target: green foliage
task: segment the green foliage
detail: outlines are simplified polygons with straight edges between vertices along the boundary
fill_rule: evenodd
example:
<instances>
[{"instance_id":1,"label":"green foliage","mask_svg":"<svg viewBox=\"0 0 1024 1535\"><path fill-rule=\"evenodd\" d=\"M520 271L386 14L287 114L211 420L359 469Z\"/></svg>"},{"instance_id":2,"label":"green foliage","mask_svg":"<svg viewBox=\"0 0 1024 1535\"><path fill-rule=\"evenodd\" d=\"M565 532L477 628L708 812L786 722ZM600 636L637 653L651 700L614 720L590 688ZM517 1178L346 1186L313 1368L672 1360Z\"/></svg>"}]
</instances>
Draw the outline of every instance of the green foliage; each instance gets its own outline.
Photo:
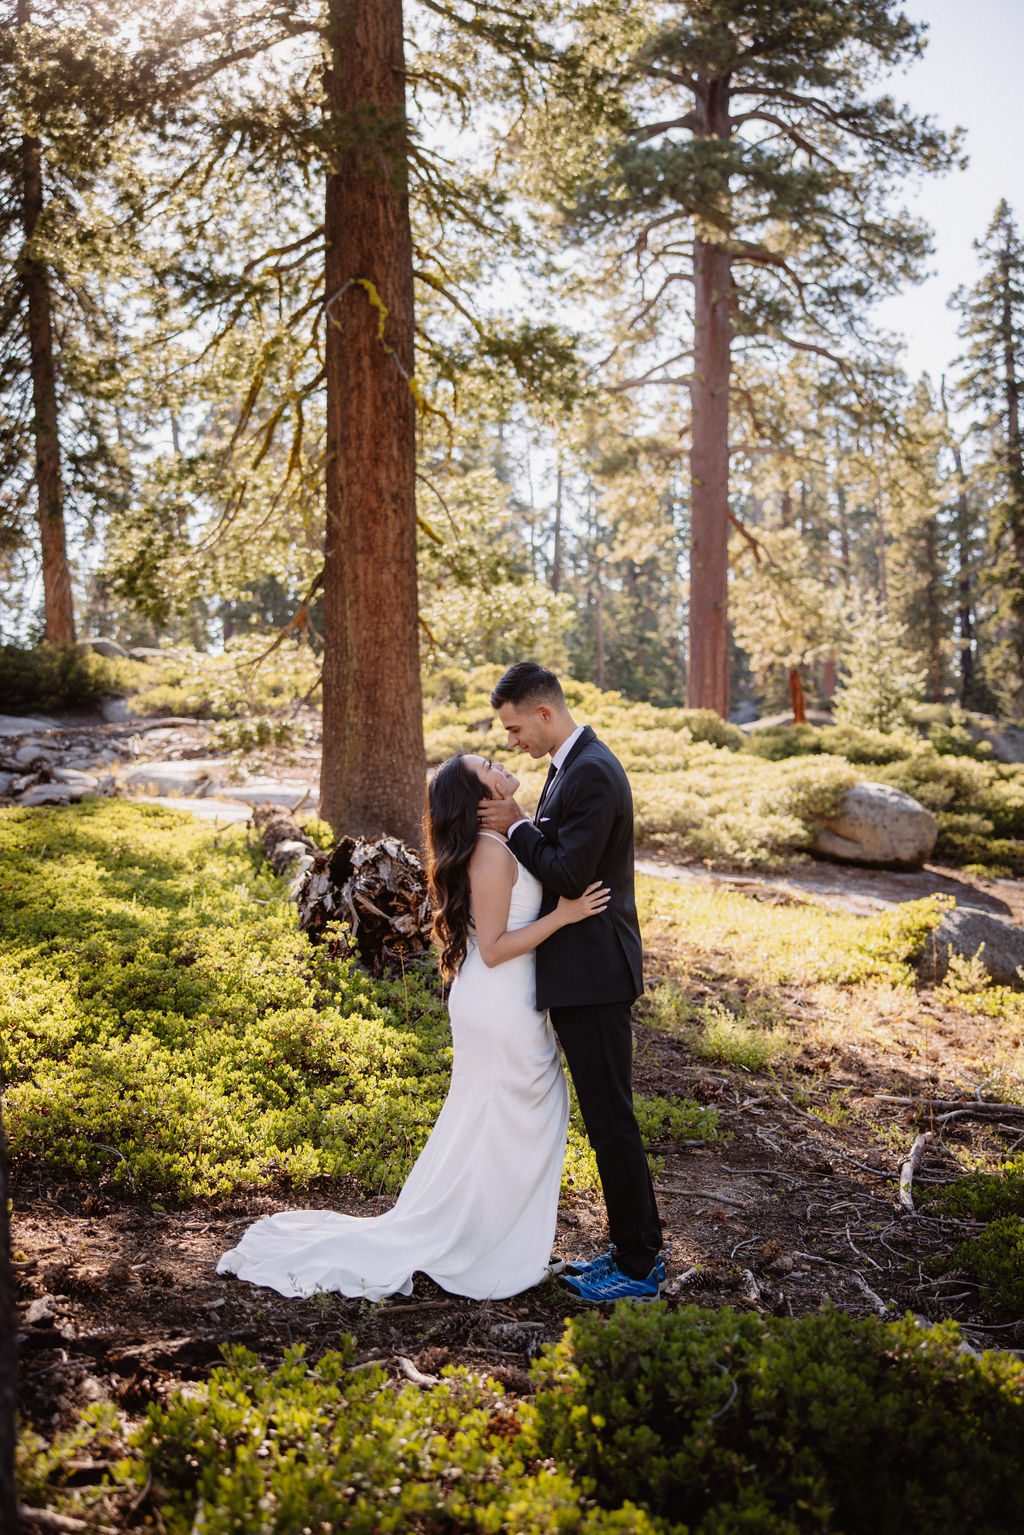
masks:
<instances>
[{"instance_id":1,"label":"green foliage","mask_svg":"<svg viewBox=\"0 0 1024 1535\"><path fill-rule=\"evenodd\" d=\"M146 668L134 663L108 659L78 647L45 643L32 650L9 645L0 646L0 694L5 711L26 710L44 711L85 708L95 705L101 697L138 681Z\"/></svg>"},{"instance_id":2,"label":"green foliage","mask_svg":"<svg viewBox=\"0 0 1024 1535\"><path fill-rule=\"evenodd\" d=\"M1005 1215L1024 1216L1024 1155L1019 1155L1007 1162L997 1173L974 1172L951 1184L936 1188L921 1187L921 1195L924 1200L953 1215L980 1221L990 1221Z\"/></svg>"},{"instance_id":3,"label":"green foliage","mask_svg":"<svg viewBox=\"0 0 1024 1535\"><path fill-rule=\"evenodd\" d=\"M0 1019L8 1132L13 1154L73 1174L108 1175L115 1183L186 1196L283 1179L301 1187L322 1176L353 1175L375 1188L398 1188L429 1132L448 1085L449 1035L445 1011L427 975L411 971L406 983L376 982L306 940L282 889L236 829L216 832L191 817L154 806L93 802L62 811L8 810L0 818L3 960L0 970Z\"/></svg>"},{"instance_id":4,"label":"green foliage","mask_svg":"<svg viewBox=\"0 0 1024 1535\"><path fill-rule=\"evenodd\" d=\"M535 1369L539 1387L535 1419L527 1424L526 1444L536 1453L549 1456L609 1509L632 1498L681 1535L737 1535L744 1530L786 1535L815 1531L862 1535L896 1535L927 1529L954 1535L968 1528L990 1535L1015 1530L1024 1518L1024 1498L1017 1467L1024 1412L1024 1369L1014 1358L962 1356L955 1324L922 1329L911 1319L883 1324L830 1310L794 1321L687 1308L671 1313L660 1303L645 1308L619 1305L608 1322L594 1315L575 1320Z\"/></svg>"},{"instance_id":5,"label":"green foliage","mask_svg":"<svg viewBox=\"0 0 1024 1535\"><path fill-rule=\"evenodd\" d=\"M710 1141L716 1139L718 1134L718 1110L688 1100L654 1097L638 1094L635 1099L636 1115L644 1142L699 1140Z\"/></svg>"},{"instance_id":6,"label":"green foliage","mask_svg":"<svg viewBox=\"0 0 1024 1535\"><path fill-rule=\"evenodd\" d=\"M778 761L792 757L816 754L826 750L822 730L808 724L785 726L772 726L750 732L747 738L746 748L750 754L771 761Z\"/></svg>"},{"instance_id":7,"label":"green foliage","mask_svg":"<svg viewBox=\"0 0 1024 1535\"><path fill-rule=\"evenodd\" d=\"M304 1528L368 1535L421 1531L495 1535L514 1530L524 1535L654 1535L664 1527L630 1502L606 1511L566 1472L523 1456L520 1434L533 1415L529 1404L505 1402L500 1387L478 1380L463 1369L446 1369L441 1383L428 1393L409 1385L395 1390L379 1365L351 1371L352 1340L345 1340L342 1352L326 1352L315 1365L306 1363L301 1347L289 1350L280 1368L268 1373L252 1354L236 1348L203 1386L151 1408L134 1444L138 1477L152 1476L162 1502L161 1523L170 1535L187 1535L199 1522L208 1535L231 1535L260 1529L270 1535L295 1535Z\"/></svg>"},{"instance_id":8,"label":"green foliage","mask_svg":"<svg viewBox=\"0 0 1024 1535\"><path fill-rule=\"evenodd\" d=\"M915 739L906 732L871 730L847 724L838 724L820 732L820 750L843 758L853 764L877 765L899 760L911 749Z\"/></svg>"},{"instance_id":9,"label":"green foliage","mask_svg":"<svg viewBox=\"0 0 1024 1535\"><path fill-rule=\"evenodd\" d=\"M183 646L168 649L156 669L150 667L137 682L128 706L134 715L189 714L200 718L229 720L273 712L296 702L314 689L318 674L318 660L309 646L301 642L286 643L262 660L269 643L264 635L248 634L231 638L220 653L203 652Z\"/></svg>"},{"instance_id":10,"label":"green foliage","mask_svg":"<svg viewBox=\"0 0 1024 1535\"><path fill-rule=\"evenodd\" d=\"M745 1017L739 1016L721 1002L709 1002L699 1010L701 1028L691 1035L691 1048L697 1057L752 1071L762 1071L775 1062L786 1052L790 1037L783 1031L755 1026Z\"/></svg>"},{"instance_id":11,"label":"green foliage","mask_svg":"<svg viewBox=\"0 0 1024 1535\"><path fill-rule=\"evenodd\" d=\"M353 1369L351 1338L313 1363L296 1347L272 1370L244 1349L229 1349L209 1379L150 1407L116 1476L127 1490L152 1484L161 1528L178 1535L200 1526L211 1535L257 1530L280 1535L321 1528L361 1535L416 1531L438 1535L740 1535L741 1531L778 1535L905 1535L906 1531L1011 1535L1024 1515L1017 1460L1024 1419L1024 1368L1013 1356L961 1354L955 1324L922 1329L913 1321L855 1321L832 1309L794 1321L688 1307L673 1313L662 1303L575 1318L533 1369L538 1391L534 1401L506 1399L498 1385L450 1367L431 1391L391 1383L378 1364ZM43 1465L41 1444L23 1454L24 1486L53 1489L61 1483L60 1454ZM98 1422L62 1449L69 1454L103 1440Z\"/></svg>"},{"instance_id":12,"label":"green foliage","mask_svg":"<svg viewBox=\"0 0 1024 1535\"><path fill-rule=\"evenodd\" d=\"M980 1284L994 1302L1018 1313L1024 1306L1024 1221L1019 1214L1009 1214L993 1219L979 1236L970 1238L958 1244L953 1251L953 1261L971 1279Z\"/></svg>"},{"instance_id":13,"label":"green foliage","mask_svg":"<svg viewBox=\"0 0 1024 1535\"><path fill-rule=\"evenodd\" d=\"M843 653L844 672L835 700L836 723L870 730L888 732L908 722L912 706L921 698L925 676L910 650L906 628L886 613L878 603L865 603L850 615L848 640Z\"/></svg>"},{"instance_id":14,"label":"green foliage","mask_svg":"<svg viewBox=\"0 0 1024 1535\"><path fill-rule=\"evenodd\" d=\"M866 919L812 905L770 906L732 890L695 883L679 884L647 878L638 881L638 904L644 928L660 943L669 944L684 966L713 953L717 973L731 973L738 982L760 994L765 986L790 982L851 984L879 983L899 987L911 986L916 979L915 962L930 932L937 926L948 906L948 897L936 896L908 903ZM653 995L656 1023L688 1033L699 1020L701 1012L669 988L661 987ZM743 1011L745 1021L761 1028L775 1024L750 1002ZM737 1016L742 1010L730 1001L730 1008Z\"/></svg>"},{"instance_id":15,"label":"green foliage","mask_svg":"<svg viewBox=\"0 0 1024 1535\"><path fill-rule=\"evenodd\" d=\"M740 728L722 719L714 710L684 708L672 711L695 742L705 742L717 747L724 747L733 751L742 750L747 743L748 738Z\"/></svg>"}]
</instances>

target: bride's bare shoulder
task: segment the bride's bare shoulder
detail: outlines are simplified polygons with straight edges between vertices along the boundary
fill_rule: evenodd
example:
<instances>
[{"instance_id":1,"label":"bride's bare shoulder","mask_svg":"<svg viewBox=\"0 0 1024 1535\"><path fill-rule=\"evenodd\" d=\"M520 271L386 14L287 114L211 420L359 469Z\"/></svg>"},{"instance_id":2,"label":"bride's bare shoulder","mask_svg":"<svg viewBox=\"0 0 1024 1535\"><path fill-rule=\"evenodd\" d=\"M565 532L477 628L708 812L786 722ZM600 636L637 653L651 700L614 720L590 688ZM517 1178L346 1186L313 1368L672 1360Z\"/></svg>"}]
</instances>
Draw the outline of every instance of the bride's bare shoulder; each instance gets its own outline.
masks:
<instances>
[{"instance_id":1,"label":"bride's bare shoulder","mask_svg":"<svg viewBox=\"0 0 1024 1535\"><path fill-rule=\"evenodd\" d=\"M517 860L505 839L481 830L470 858L469 867L470 874L486 879L499 878L508 883L514 883L518 870Z\"/></svg>"}]
</instances>

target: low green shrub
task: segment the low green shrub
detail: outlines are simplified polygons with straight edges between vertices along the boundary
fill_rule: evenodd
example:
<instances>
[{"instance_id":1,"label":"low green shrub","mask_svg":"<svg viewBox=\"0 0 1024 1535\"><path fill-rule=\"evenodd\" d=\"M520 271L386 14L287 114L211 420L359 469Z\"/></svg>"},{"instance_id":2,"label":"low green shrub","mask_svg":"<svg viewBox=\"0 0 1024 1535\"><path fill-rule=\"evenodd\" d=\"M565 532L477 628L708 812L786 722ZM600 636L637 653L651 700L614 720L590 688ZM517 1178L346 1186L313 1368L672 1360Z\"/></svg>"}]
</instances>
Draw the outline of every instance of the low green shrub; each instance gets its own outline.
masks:
<instances>
[{"instance_id":1,"label":"low green shrub","mask_svg":"<svg viewBox=\"0 0 1024 1535\"><path fill-rule=\"evenodd\" d=\"M920 1194L923 1202L932 1204L952 1215L980 1221L990 1221L1005 1215L1024 1215L1024 1153L1010 1160L995 1173L974 1172L953 1183L938 1187L921 1186Z\"/></svg>"},{"instance_id":2,"label":"low green shrub","mask_svg":"<svg viewBox=\"0 0 1024 1535\"><path fill-rule=\"evenodd\" d=\"M6 711L47 711L90 708L102 697L128 686L145 669L130 662L108 659L78 647L45 643L31 650L8 645L0 646L0 696Z\"/></svg>"},{"instance_id":3,"label":"low green shrub","mask_svg":"<svg viewBox=\"0 0 1024 1535\"><path fill-rule=\"evenodd\" d=\"M182 646L166 651L158 668L151 668L134 690L128 705L132 713L140 717L168 714L192 715L204 719L232 720L277 711L315 691L319 662L311 647L300 640L288 643L267 654L269 642L266 635L248 634L233 637L221 652L199 652Z\"/></svg>"},{"instance_id":4,"label":"low green shrub","mask_svg":"<svg viewBox=\"0 0 1024 1535\"><path fill-rule=\"evenodd\" d=\"M743 750L748 744L747 735L742 729L722 719L714 710L706 709L685 708L671 711L673 715L689 733L693 741L701 741L733 751Z\"/></svg>"},{"instance_id":5,"label":"low green shrub","mask_svg":"<svg viewBox=\"0 0 1024 1535\"><path fill-rule=\"evenodd\" d=\"M778 761L793 757L818 754L824 750L822 730L808 724L785 726L773 726L751 732L747 735L746 750L752 755L772 761Z\"/></svg>"},{"instance_id":6,"label":"low green shrub","mask_svg":"<svg viewBox=\"0 0 1024 1535\"><path fill-rule=\"evenodd\" d=\"M289 1351L279 1369L268 1373L252 1354L234 1349L205 1385L150 1409L134 1447L138 1480L151 1476L161 1505L161 1526L171 1535L202 1528L204 1535L235 1535L251 1531L287 1535L310 1530L372 1535L413 1532L542 1535L654 1535L665 1527L630 1502L607 1511L563 1470L523 1459L519 1441L532 1408L505 1400L499 1386L478 1381L464 1370L447 1368L441 1383L428 1393L410 1385L395 1389L379 1366L350 1371L352 1340L345 1339L343 1351L326 1353L315 1365L307 1364L300 1347Z\"/></svg>"},{"instance_id":7,"label":"low green shrub","mask_svg":"<svg viewBox=\"0 0 1024 1535\"><path fill-rule=\"evenodd\" d=\"M318 1177L352 1175L373 1189L399 1187L428 1134L448 1086L450 1039L445 1010L428 974L410 972L405 982L378 982L309 943L299 930L285 890L238 828L217 831L192 817L152 805L94 801L67 809L0 812L0 941L0 1042L8 1088L5 1107L12 1154L61 1171L183 1197L278 1179L303 1187Z\"/></svg>"},{"instance_id":8,"label":"low green shrub","mask_svg":"<svg viewBox=\"0 0 1024 1535\"><path fill-rule=\"evenodd\" d=\"M655 1097L638 1094L635 1100L635 1111L644 1142L699 1140L709 1141L717 1138L718 1110L683 1099Z\"/></svg>"},{"instance_id":9,"label":"low green shrub","mask_svg":"<svg viewBox=\"0 0 1024 1535\"><path fill-rule=\"evenodd\" d=\"M433 966L412 968L401 981L376 981L300 933L286 891L239 829L218 830L184 813L145 803L89 801L73 808L0 811L0 1067L6 1080L6 1125L13 1156L75 1176L101 1177L138 1191L195 1197L246 1184L308 1186L317 1178L351 1176L373 1191L399 1189L430 1132L449 1086L451 1051L449 1024ZM715 1113L682 1100L640 1099L641 1118L651 1139L714 1138ZM571 1120L565 1182L579 1190L596 1187L596 1168L578 1113Z\"/></svg>"},{"instance_id":10,"label":"low green shrub","mask_svg":"<svg viewBox=\"0 0 1024 1535\"><path fill-rule=\"evenodd\" d=\"M829 1310L797 1320L687 1308L674 1312L661 1303L574 1318L534 1368L535 1400L511 1400L495 1385L449 1367L432 1391L391 1384L377 1364L352 1370L352 1340L310 1364L297 1348L273 1371L239 1348L206 1381L151 1407L117 1476L126 1493L149 1482L167 1535L238 1535L242 1530L284 1535L315 1529L373 1535L416 1530L423 1535L605 1535L813 1535L1011 1535L1024 1519L1019 1457L1024 1421L1024 1366L1011 1356L961 1354L955 1324L922 1329L911 1319L886 1324Z\"/></svg>"},{"instance_id":11,"label":"low green shrub","mask_svg":"<svg viewBox=\"0 0 1024 1535\"><path fill-rule=\"evenodd\" d=\"M903 730L888 732L867 729L848 724L838 724L820 733L821 750L844 758L851 763L862 765L878 765L901 760L915 743L913 735Z\"/></svg>"},{"instance_id":12,"label":"low green shrub","mask_svg":"<svg viewBox=\"0 0 1024 1535\"><path fill-rule=\"evenodd\" d=\"M534 1369L540 1392L526 1438L532 1452L549 1457L607 1509L632 1499L680 1535L739 1535L739 1531L876 1535L1016 1532L1024 1521L1024 1487L1018 1471L1024 1425L1024 1368L1015 1358L961 1356L954 1324L922 1330L912 1319L884 1324L830 1310L794 1321L687 1308L671 1313L660 1303L645 1308L620 1305L607 1323L592 1315L577 1319Z\"/></svg>"},{"instance_id":13,"label":"low green shrub","mask_svg":"<svg viewBox=\"0 0 1024 1535\"><path fill-rule=\"evenodd\" d=\"M991 1221L980 1235L964 1240L953 1249L953 1262L997 1304L1018 1313L1024 1308L1024 1221L1019 1214L1006 1214Z\"/></svg>"}]
</instances>

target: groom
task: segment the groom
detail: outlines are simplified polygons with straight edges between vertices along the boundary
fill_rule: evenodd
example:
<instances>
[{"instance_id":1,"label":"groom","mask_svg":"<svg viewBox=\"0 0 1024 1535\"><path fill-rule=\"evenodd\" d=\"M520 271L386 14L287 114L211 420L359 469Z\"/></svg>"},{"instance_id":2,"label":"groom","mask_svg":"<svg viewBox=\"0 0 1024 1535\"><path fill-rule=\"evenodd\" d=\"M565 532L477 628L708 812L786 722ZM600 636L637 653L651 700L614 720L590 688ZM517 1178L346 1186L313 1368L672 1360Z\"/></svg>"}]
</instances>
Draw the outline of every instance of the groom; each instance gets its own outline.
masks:
<instances>
[{"instance_id":1,"label":"groom","mask_svg":"<svg viewBox=\"0 0 1024 1535\"><path fill-rule=\"evenodd\" d=\"M606 911L555 932L536 950L536 1007L548 1010L572 1076L585 1126L596 1155L608 1216L611 1249L589 1264L568 1264L563 1281L581 1298L593 1302L656 1298L665 1278L661 1228L648 1166L633 1108L631 1004L643 990L641 941L634 896L633 806L629 784L622 766L589 726L577 726L570 714L557 677L530 660L510 666L490 697L510 744L537 758L550 754L551 764L534 823L525 817L514 799L481 801L479 815L485 828L506 833L516 857L544 886L541 914L551 911L561 895L576 899L596 879L612 890Z\"/></svg>"}]
</instances>

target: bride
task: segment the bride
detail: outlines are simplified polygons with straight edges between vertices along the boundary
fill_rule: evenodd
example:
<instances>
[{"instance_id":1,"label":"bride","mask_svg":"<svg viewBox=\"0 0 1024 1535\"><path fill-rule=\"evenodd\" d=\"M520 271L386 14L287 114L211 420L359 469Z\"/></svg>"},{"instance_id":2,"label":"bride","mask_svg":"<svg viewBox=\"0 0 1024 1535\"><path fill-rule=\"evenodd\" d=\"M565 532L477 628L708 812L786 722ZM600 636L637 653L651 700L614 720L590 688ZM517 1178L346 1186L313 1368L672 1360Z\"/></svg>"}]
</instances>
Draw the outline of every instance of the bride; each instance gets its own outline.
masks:
<instances>
[{"instance_id":1,"label":"bride","mask_svg":"<svg viewBox=\"0 0 1024 1535\"><path fill-rule=\"evenodd\" d=\"M442 974L454 978L449 999L454 1058L450 1091L431 1134L394 1206L381 1216L360 1218L322 1210L293 1210L266 1217L247 1229L237 1247L222 1256L216 1269L291 1296L307 1296L321 1289L374 1300L396 1293L410 1294L414 1271L424 1272L449 1292L478 1299L510 1296L540 1282L546 1274L553 1241L568 1118L568 1094L548 1014L535 1009L534 949L555 931L605 909L610 893L596 882L578 899L561 898L552 913L538 919L542 886L515 858L504 836L477 829L481 787L492 798L512 797L519 784L513 773L476 755L459 755L442 764L429 784L426 821L429 881Z\"/></svg>"}]
</instances>

